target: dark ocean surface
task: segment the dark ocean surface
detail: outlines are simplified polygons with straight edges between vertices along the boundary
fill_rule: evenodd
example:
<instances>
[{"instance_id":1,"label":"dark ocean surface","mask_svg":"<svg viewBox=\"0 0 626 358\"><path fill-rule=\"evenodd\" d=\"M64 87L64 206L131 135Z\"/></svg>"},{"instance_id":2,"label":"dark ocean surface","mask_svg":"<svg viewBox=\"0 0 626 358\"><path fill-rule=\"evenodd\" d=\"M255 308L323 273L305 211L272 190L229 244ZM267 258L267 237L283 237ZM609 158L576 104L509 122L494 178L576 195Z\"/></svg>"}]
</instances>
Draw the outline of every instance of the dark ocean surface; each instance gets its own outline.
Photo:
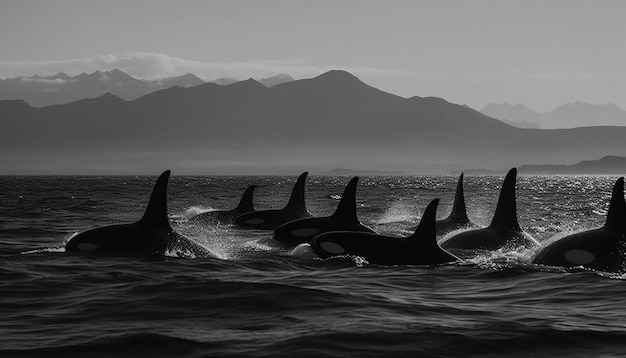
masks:
<instances>
[{"instance_id":1,"label":"dark ocean surface","mask_svg":"<svg viewBox=\"0 0 626 358\"><path fill-rule=\"evenodd\" d=\"M169 180L169 217L176 231L204 245L211 258L169 257L163 259L139 257L103 257L65 253L62 246L74 232L104 225L140 219L157 176L152 177L0 177L0 357L52 356L71 357L149 356L154 357L301 357L625 357L626 349L626 276L577 269L567 270L530 265L534 252L485 252L463 262L435 267L371 265L358 258L317 259L293 254L273 241L271 232L239 230L230 226L193 226L188 218L205 210L233 208L248 184L259 184L254 196L257 209L283 207L296 177L190 177L174 176ZM590 176L519 177L517 187L519 224L542 243L603 224L613 184L618 177ZM405 236L413 232L426 205L434 198L442 198L437 215L442 218L449 212L457 177L362 177L357 192L359 220L382 233ZM471 176L464 179L469 218L483 225L489 225L503 178L495 176ZM349 177L310 176L307 186L307 205L316 217L332 214Z\"/></svg>"}]
</instances>

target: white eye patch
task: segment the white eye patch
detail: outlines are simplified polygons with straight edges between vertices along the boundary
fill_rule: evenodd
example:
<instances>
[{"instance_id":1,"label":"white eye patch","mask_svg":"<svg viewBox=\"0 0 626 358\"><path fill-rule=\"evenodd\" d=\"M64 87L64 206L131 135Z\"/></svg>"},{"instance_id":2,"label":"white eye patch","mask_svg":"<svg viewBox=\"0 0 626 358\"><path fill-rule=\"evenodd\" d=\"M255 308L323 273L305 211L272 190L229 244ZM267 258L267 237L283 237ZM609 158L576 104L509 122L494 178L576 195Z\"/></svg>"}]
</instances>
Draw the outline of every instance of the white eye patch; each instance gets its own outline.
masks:
<instances>
[{"instance_id":1,"label":"white eye patch","mask_svg":"<svg viewBox=\"0 0 626 358\"><path fill-rule=\"evenodd\" d=\"M581 265L587 264L592 262L596 260L596 256L588 251L584 250L575 249L569 251L564 254L565 259L574 264Z\"/></svg>"},{"instance_id":2,"label":"white eye patch","mask_svg":"<svg viewBox=\"0 0 626 358\"><path fill-rule=\"evenodd\" d=\"M340 245L334 242L329 241L325 241L321 243L320 242L320 247L325 251L331 254L341 254L345 253L345 249Z\"/></svg>"}]
</instances>

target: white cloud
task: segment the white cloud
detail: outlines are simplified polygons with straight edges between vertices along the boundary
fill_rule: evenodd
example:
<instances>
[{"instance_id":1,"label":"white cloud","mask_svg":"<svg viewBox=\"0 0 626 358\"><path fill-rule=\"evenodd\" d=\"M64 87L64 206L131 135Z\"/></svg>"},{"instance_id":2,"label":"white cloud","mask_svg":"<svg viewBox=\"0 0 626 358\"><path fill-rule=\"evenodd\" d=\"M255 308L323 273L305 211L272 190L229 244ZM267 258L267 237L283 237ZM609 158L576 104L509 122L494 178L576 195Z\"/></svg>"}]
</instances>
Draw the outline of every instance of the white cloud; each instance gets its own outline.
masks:
<instances>
[{"instance_id":1,"label":"white cloud","mask_svg":"<svg viewBox=\"0 0 626 358\"><path fill-rule=\"evenodd\" d=\"M25 77L21 78L22 83L23 82L34 82L53 85L61 85L67 83L67 80L61 79L62 78L52 79L36 78L28 77Z\"/></svg>"},{"instance_id":2,"label":"white cloud","mask_svg":"<svg viewBox=\"0 0 626 358\"><path fill-rule=\"evenodd\" d=\"M21 76L39 75L44 76L64 72L70 75L75 75L84 72L90 73L99 70L108 70L119 69L137 78L154 79L169 77L192 73L205 80L210 81L223 77L242 79L252 77L257 79L271 76L281 73L285 73L297 78L304 78L313 77L332 69L343 69L356 75L387 74L403 75L409 72L382 69L364 66L360 67L332 66L315 66L304 60L293 59L289 60L275 60L221 63L194 61L158 53L137 52L123 55L100 55L94 57L55 61L0 62L0 78L7 78Z\"/></svg>"}]
</instances>

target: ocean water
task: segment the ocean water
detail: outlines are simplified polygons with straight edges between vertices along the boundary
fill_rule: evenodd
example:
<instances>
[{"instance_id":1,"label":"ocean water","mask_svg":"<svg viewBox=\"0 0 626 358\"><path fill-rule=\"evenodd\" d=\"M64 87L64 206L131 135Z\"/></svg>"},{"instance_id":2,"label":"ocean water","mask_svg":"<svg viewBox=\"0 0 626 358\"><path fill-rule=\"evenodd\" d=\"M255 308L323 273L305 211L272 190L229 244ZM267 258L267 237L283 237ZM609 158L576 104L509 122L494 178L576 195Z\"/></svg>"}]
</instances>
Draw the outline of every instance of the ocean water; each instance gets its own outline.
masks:
<instances>
[{"instance_id":1,"label":"ocean water","mask_svg":"<svg viewBox=\"0 0 626 358\"><path fill-rule=\"evenodd\" d=\"M0 177L0 357L56 356L69 357L148 356L159 357L307 357L622 357L626 355L626 283L623 276L581 269L568 270L531 265L534 252L487 252L458 263L433 267L371 265L358 258L317 259L298 256L276 244L268 231L242 231L230 226L194 227L188 218L205 210L233 208L247 185L256 184L255 200L257 209L283 207L296 177L171 177L168 194L170 219L175 230L206 246L210 258L170 257L163 259L136 257L103 257L64 253L63 245L73 233L98 226L140 219L157 176L153 177ZM603 225L615 176L520 176L517 183L518 213L520 225L543 244L570 233ZM439 217L448 215L457 178L452 176L361 177L357 194L359 220L382 233L406 236L414 230L427 203L434 198L441 198ZM465 189L469 218L485 226L490 222L503 178L495 176L466 176ZM307 205L317 217L331 214L349 177L310 176L307 186Z\"/></svg>"}]
</instances>

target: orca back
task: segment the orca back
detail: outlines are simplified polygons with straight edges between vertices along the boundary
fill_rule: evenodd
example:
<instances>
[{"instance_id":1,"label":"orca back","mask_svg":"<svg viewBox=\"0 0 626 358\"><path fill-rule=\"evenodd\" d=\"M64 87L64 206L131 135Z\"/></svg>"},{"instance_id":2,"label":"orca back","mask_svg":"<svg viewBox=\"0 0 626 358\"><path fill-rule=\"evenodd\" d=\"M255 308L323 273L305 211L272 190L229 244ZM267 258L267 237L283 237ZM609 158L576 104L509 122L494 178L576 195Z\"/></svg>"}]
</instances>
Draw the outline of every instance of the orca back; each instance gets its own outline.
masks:
<instances>
[{"instance_id":1,"label":"orca back","mask_svg":"<svg viewBox=\"0 0 626 358\"><path fill-rule=\"evenodd\" d=\"M456 188L452 209L447 218L437 220L437 235L442 236L452 231L464 228L478 227L468 218L467 213L464 195L463 182L464 174L461 173L458 180Z\"/></svg>"},{"instance_id":2,"label":"orca back","mask_svg":"<svg viewBox=\"0 0 626 358\"><path fill-rule=\"evenodd\" d=\"M176 236L170 226L167 214L167 184L171 172L167 170L161 174L153 188L147 207L141 219L135 223L111 225L92 229L80 233L70 239L65 245L66 251L111 252L131 252L138 251L143 253L156 252L163 254L169 240Z\"/></svg>"},{"instance_id":3,"label":"orca back","mask_svg":"<svg viewBox=\"0 0 626 358\"><path fill-rule=\"evenodd\" d=\"M626 272L626 203L623 196L624 186L624 178L620 177L616 182L613 189L606 222L602 228L575 233L562 238L543 248L533 259L533 263L551 266L572 267L579 266L600 271L622 273Z\"/></svg>"},{"instance_id":4,"label":"orca back","mask_svg":"<svg viewBox=\"0 0 626 358\"><path fill-rule=\"evenodd\" d=\"M248 212L254 211L253 196L254 189L256 188L256 185L249 185L244 192L238 205L234 210L236 212L242 214Z\"/></svg>"},{"instance_id":5,"label":"orca back","mask_svg":"<svg viewBox=\"0 0 626 358\"><path fill-rule=\"evenodd\" d=\"M455 192L455 195L452 210L449 216L452 219L456 222L466 224L470 222L467 216L466 207L464 196L463 181L464 175L465 174L461 173L458 180Z\"/></svg>"},{"instance_id":6,"label":"orca back","mask_svg":"<svg viewBox=\"0 0 626 358\"><path fill-rule=\"evenodd\" d=\"M356 211L356 188L358 183L359 177L353 177L346 186L343 193L342 197L334 213L331 217L336 220L343 222L350 222L348 223L358 222Z\"/></svg>"},{"instance_id":7,"label":"orca back","mask_svg":"<svg viewBox=\"0 0 626 358\"><path fill-rule=\"evenodd\" d=\"M172 230L168 220L167 207L167 190L168 180L171 173L171 170L167 170L160 175L155 184L146 209L143 216L138 223L154 229Z\"/></svg>"},{"instance_id":8,"label":"orca back","mask_svg":"<svg viewBox=\"0 0 626 358\"><path fill-rule=\"evenodd\" d=\"M341 199L333 215L326 217L308 217L288 222L278 227L274 231L274 238L283 244L289 246L294 246L303 243L312 243L315 236L331 231L346 231L369 232L375 232L359 222L356 213L356 188L358 181L358 177L353 177L345 188Z\"/></svg>"},{"instance_id":9,"label":"orca back","mask_svg":"<svg viewBox=\"0 0 626 358\"><path fill-rule=\"evenodd\" d=\"M433 199L429 204L425 210L421 220L419 224L414 233L406 238L413 243L426 246L438 246L436 238L436 212L439 201L439 199Z\"/></svg>"},{"instance_id":10,"label":"orca back","mask_svg":"<svg viewBox=\"0 0 626 358\"><path fill-rule=\"evenodd\" d=\"M312 216L306 208L305 199L305 185L308 172L304 172L298 178L292 190L289 201L285 207L280 209L259 210L241 214L234 221L235 225L245 228L251 229L270 230L274 230L281 225L293 220Z\"/></svg>"},{"instance_id":11,"label":"orca back","mask_svg":"<svg viewBox=\"0 0 626 358\"><path fill-rule=\"evenodd\" d=\"M613 188L611 199L604 228L609 231L622 234L626 233L626 202L624 199L624 177L620 177L616 182Z\"/></svg>"},{"instance_id":12,"label":"orca back","mask_svg":"<svg viewBox=\"0 0 626 358\"><path fill-rule=\"evenodd\" d=\"M282 210L291 212L295 214L297 213L301 214L308 213L305 202L305 186L308 172L303 172L298 178L292 190L288 204Z\"/></svg>"},{"instance_id":13,"label":"orca back","mask_svg":"<svg viewBox=\"0 0 626 358\"><path fill-rule=\"evenodd\" d=\"M535 239L521 229L517 219L515 185L517 172L516 168L512 168L507 174L504 180L500 193L495 213L491 223L487 228L465 231L451 237L440 244L444 249L475 250L497 250L502 248L513 249L520 247L527 249L539 246L539 244Z\"/></svg>"},{"instance_id":14,"label":"orca back","mask_svg":"<svg viewBox=\"0 0 626 358\"><path fill-rule=\"evenodd\" d=\"M313 242L312 247L315 253L322 258L326 258L339 255L354 255L362 257L370 263L386 265L433 265L455 261L459 259L439 247L436 240L436 208L440 199L434 199L425 210L423 217L414 234L406 238L384 236L372 233L340 231L324 233L316 237Z\"/></svg>"},{"instance_id":15,"label":"orca back","mask_svg":"<svg viewBox=\"0 0 626 358\"><path fill-rule=\"evenodd\" d=\"M491 223L489 226L490 229L495 229L501 231L522 231L517 219L516 200L516 181L517 169L513 167L507 174L504 180L500 193L496 209Z\"/></svg>"}]
</instances>

